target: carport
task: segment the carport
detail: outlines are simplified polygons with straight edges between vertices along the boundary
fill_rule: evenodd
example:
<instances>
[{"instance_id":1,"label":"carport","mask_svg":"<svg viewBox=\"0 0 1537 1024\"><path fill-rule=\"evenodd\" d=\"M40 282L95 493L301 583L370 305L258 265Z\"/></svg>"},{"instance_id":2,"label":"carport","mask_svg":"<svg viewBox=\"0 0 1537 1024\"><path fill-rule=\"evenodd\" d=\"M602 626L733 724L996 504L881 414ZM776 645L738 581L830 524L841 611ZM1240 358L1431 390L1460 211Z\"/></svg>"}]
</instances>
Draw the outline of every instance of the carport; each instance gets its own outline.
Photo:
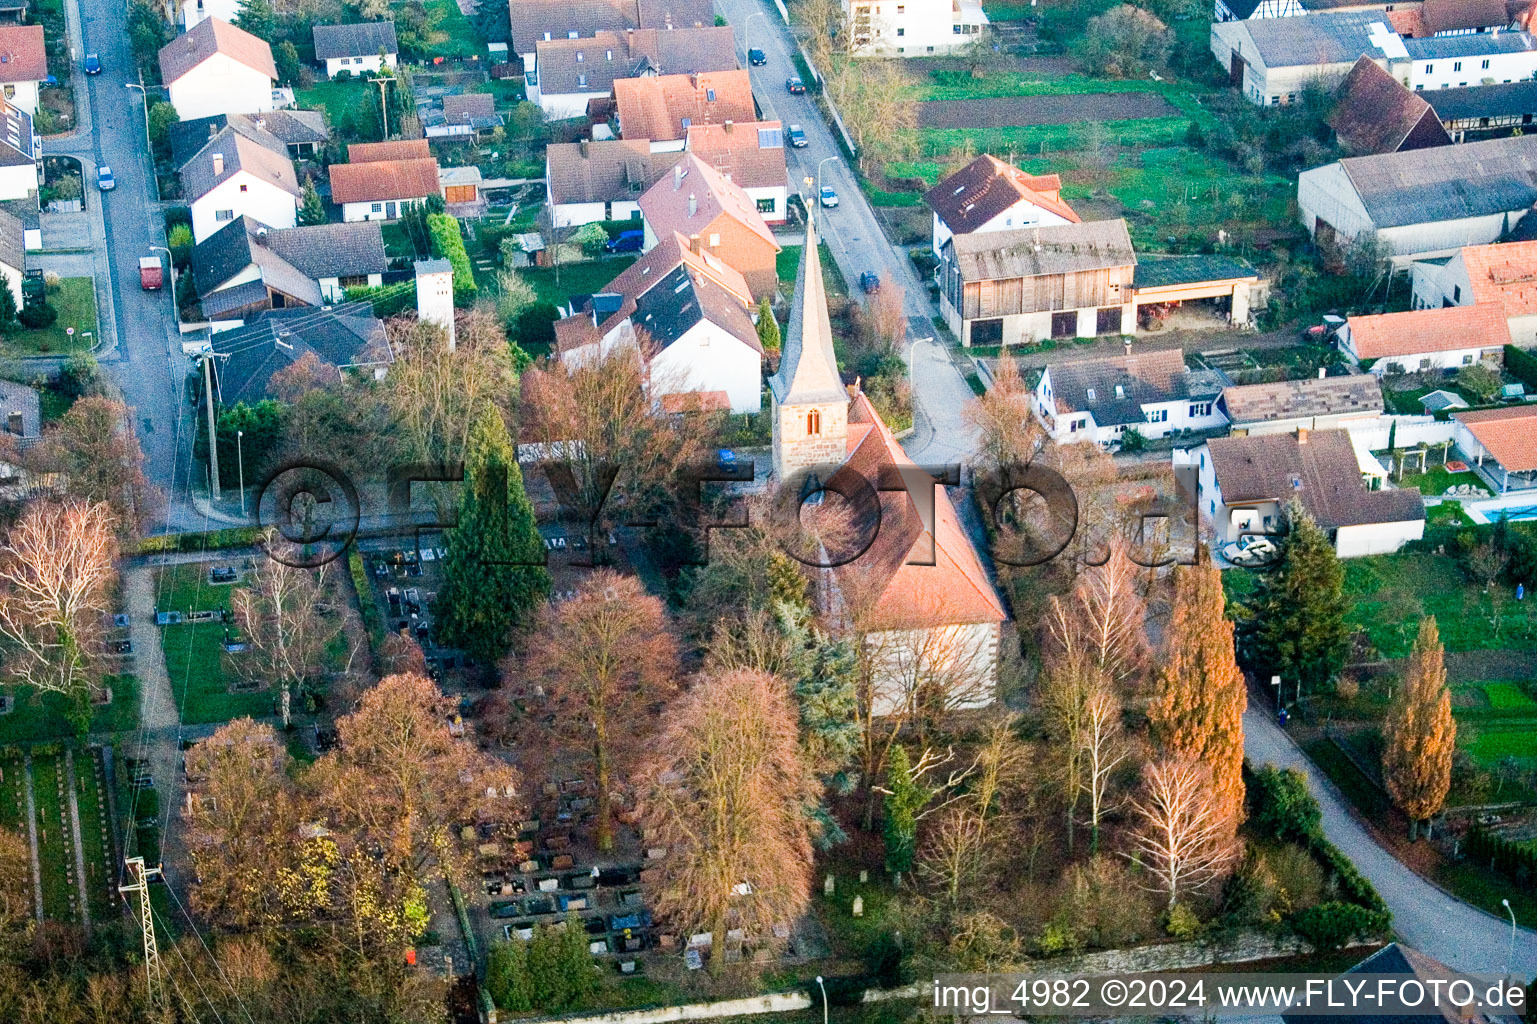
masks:
<instances>
[{"instance_id":1,"label":"carport","mask_svg":"<svg viewBox=\"0 0 1537 1024\"><path fill-rule=\"evenodd\" d=\"M1213 300L1234 325L1246 324L1250 316L1251 290L1259 285L1258 272L1244 260L1220 255L1168 256L1163 255L1140 255L1134 272L1133 295L1140 325L1143 321L1143 307L1151 307L1148 312L1153 315L1192 301Z\"/></svg>"}]
</instances>

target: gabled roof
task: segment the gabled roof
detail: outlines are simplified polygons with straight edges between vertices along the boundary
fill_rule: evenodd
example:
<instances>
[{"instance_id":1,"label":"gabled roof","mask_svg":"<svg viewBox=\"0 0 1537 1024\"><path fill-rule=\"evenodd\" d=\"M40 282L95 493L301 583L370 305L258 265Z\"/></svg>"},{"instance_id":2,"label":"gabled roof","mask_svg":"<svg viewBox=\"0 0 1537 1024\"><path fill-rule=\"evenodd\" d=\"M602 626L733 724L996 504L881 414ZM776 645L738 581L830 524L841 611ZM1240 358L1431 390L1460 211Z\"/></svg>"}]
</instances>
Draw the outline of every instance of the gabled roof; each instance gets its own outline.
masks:
<instances>
[{"instance_id":1,"label":"gabled roof","mask_svg":"<svg viewBox=\"0 0 1537 1024\"><path fill-rule=\"evenodd\" d=\"M1270 68L1309 66L1352 63L1364 53L1379 56L1393 56L1374 44L1374 36L1390 47L1399 40L1384 11L1344 11L1328 13L1310 13L1302 16L1248 20L1236 24L1248 33L1265 67Z\"/></svg>"},{"instance_id":2,"label":"gabled roof","mask_svg":"<svg viewBox=\"0 0 1537 1024\"><path fill-rule=\"evenodd\" d=\"M196 201L218 185L242 171L297 197L302 194L292 163L283 142L263 133L226 127L180 168L184 199L190 202ZM216 166L215 156L221 158Z\"/></svg>"},{"instance_id":3,"label":"gabled roof","mask_svg":"<svg viewBox=\"0 0 1537 1024\"><path fill-rule=\"evenodd\" d=\"M412 139L365 143L354 143L348 145L348 162L354 164L387 160L400 160L426 158L431 157L430 143L425 139Z\"/></svg>"},{"instance_id":4,"label":"gabled roof","mask_svg":"<svg viewBox=\"0 0 1537 1024\"><path fill-rule=\"evenodd\" d=\"M652 153L648 139L634 139L567 143L552 143L546 147L548 189L555 205L606 202L623 199L633 201L670 171L683 157L683 153L676 151Z\"/></svg>"},{"instance_id":5,"label":"gabled roof","mask_svg":"<svg viewBox=\"0 0 1537 1024\"><path fill-rule=\"evenodd\" d=\"M0 26L0 82L9 83L40 81L48 77L44 30L40 25L17 25L13 26Z\"/></svg>"},{"instance_id":6,"label":"gabled roof","mask_svg":"<svg viewBox=\"0 0 1537 1024\"><path fill-rule=\"evenodd\" d=\"M367 305L353 304L329 312L312 309L267 310L254 315L240 328L214 334L212 340L219 401L228 406L240 401L255 402L272 396L268 389L273 375L312 353L325 365L334 368L388 364L390 355L382 324L368 312Z\"/></svg>"},{"instance_id":7,"label":"gabled roof","mask_svg":"<svg viewBox=\"0 0 1537 1024\"><path fill-rule=\"evenodd\" d=\"M1335 106L1328 120L1344 147L1353 154L1376 154L1451 144L1452 140L1423 96L1412 91L1364 54L1358 60L1337 91Z\"/></svg>"},{"instance_id":8,"label":"gabled roof","mask_svg":"<svg viewBox=\"0 0 1537 1024\"><path fill-rule=\"evenodd\" d=\"M471 124L478 120L488 119L494 116L494 96L486 93L473 93L469 94L449 95L442 98L441 104L446 123L453 124Z\"/></svg>"},{"instance_id":9,"label":"gabled roof","mask_svg":"<svg viewBox=\"0 0 1537 1024\"><path fill-rule=\"evenodd\" d=\"M216 17L208 17L161 49L158 56L163 83L169 85L217 53L221 53L275 80L278 76L270 47L265 41Z\"/></svg>"},{"instance_id":10,"label":"gabled roof","mask_svg":"<svg viewBox=\"0 0 1537 1024\"><path fill-rule=\"evenodd\" d=\"M1233 423L1251 423L1323 416L1380 414L1384 408L1380 385L1377 378L1370 374L1355 374L1346 376L1317 378L1229 387L1223 391L1222 401Z\"/></svg>"},{"instance_id":11,"label":"gabled roof","mask_svg":"<svg viewBox=\"0 0 1537 1024\"><path fill-rule=\"evenodd\" d=\"M329 169L332 198L335 203L391 201L422 198L439 192L438 163L433 158L398 160L376 160L362 163L332 164Z\"/></svg>"},{"instance_id":12,"label":"gabled roof","mask_svg":"<svg viewBox=\"0 0 1537 1024\"><path fill-rule=\"evenodd\" d=\"M686 154L669 175L656 182L638 201L646 222L655 235L676 232L688 237L701 234L721 217L727 217L740 223L777 251L779 247L755 203L741 187L729 181L694 154Z\"/></svg>"},{"instance_id":13,"label":"gabled roof","mask_svg":"<svg viewBox=\"0 0 1537 1024\"><path fill-rule=\"evenodd\" d=\"M376 56L382 51L387 55L398 55L398 46L394 21L378 21L347 24L313 26L313 38L316 60L321 61L343 57Z\"/></svg>"},{"instance_id":14,"label":"gabled roof","mask_svg":"<svg viewBox=\"0 0 1537 1024\"><path fill-rule=\"evenodd\" d=\"M642 29L619 32L601 31L592 36L575 39L559 38L536 43L536 56L541 94L608 93L617 79L635 77L643 64L650 73L668 75L735 70L738 66L733 30L728 26L713 26L670 30Z\"/></svg>"},{"instance_id":15,"label":"gabled roof","mask_svg":"<svg viewBox=\"0 0 1537 1024\"><path fill-rule=\"evenodd\" d=\"M1124 220L1117 219L1013 230L959 234L946 241L944 248L950 251L964 282L1045 276L1121 267L1133 267L1137 262Z\"/></svg>"},{"instance_id":16,"label":"gabled roof","mask_svg":"<svg viewBox=\"0 0 1537 1024\"><path fill-rule=\"evenodd\" d=\"M194 247L191 258L191 269L206 314L215 318L226 312L265 300L269 287L311 307L322 303L322 293L316 280L287 261L266 242L274 232L250 218L243 216L231 222ZM253 265L257 268L257 279L227 289L220 287Z\"/></svg>"},{"instance_id":17,"label":"gabled roof","mask_svg":"<svg viewBox=\"0 0 1537 1024\"><path fill-rule=\"evenodd\" d=\"M8 434L25 438L37 438L41 431L41 402L40 393L30 386L10 381L0 380L0 435ZM21 417L21 431L19 435L10 434L10 415L18 412Z\"/></svg>"},{"instance_id":18,"label":"gabled roof","mask_svg":"<svg viewBox=\"0 0 1537 1024\"><path fill-rule=\"evenodd\" d=\"M1146 422L1142 406L1194 397L1182 350L1174 348L1132 354L1049 364L1047 368L1053 405L1059 413L1090 412L1099 426Z\"/></svg>"},{"instance_id":19,"label":"gabled roof","mask_svg":"<svg viewBox=\"0 0 1537 1024\"><path fill-rule=\"evenodd\" d=\"M975 230L1022 200L1030 202L1071 222L1079 222L1079 217L1060 197L1060 179L1058 175L1036 176L1030 175L990 155L984 154L925 193L924 199L952 233L961 234Z\"/></svg>"},{"instance_id":20,"label":"gabled roof","mask_svg":"<svg viewBox=\"0 0 1537 1024\"><path fill-rule=\"evenodd\" d=\"M1517 82L1502 83L1436 90L1428 95L1437 114L1444 122L1472 118L1532 114L1537 113L1537 81L1525 80Z\"/></svg>"},{"instance_id":21,"label":"gabled roof","mask_svg":"<svg viewBox=\"0 0 1537 1024\"><path fill-rule=\"evenodd\" d=\"M1537 470L1537 406L1528 405L1509 408L1454 413L1452 417L1462 423L1506 471L1513 472L1529 472Z\"/></svg>"},{"instance_id":22,"label":"gabled roof","mask_svg":"<svg viewBox=\"0 0 1537 1024\"><path fill-rule=\"evenodd\" d=\"M1504 0L1425 0L1418 11L1431 35L1442 32L1466 29L1483 29L1506 26L1512 22Z\"/></svg>"},{"instance_id":23,"label":"gabled roof","mask_svg":"<svg viewBox=\"0 0 1537 1024\"><path fill-rule=\"evenodd\" d=\"M761 355L762 348L745 303L713 280L710 276L681 261L670 273L655 282L636 299L631 321L637 331L644 331L649 340L660 349L665 349L701 322L709 320Z\"/></svg>"},{"instance_id":24,"label":"gabled roof","mask_svg":"<svg viewBox=\"0 0 1537 1024\"><path fill-rule=\"evenodd\" d=\"M321 111L285 110L248 114L221 114L173 123L169 131L173 163L179 167L228 126L268 145L267 138L276 139L285 145L316 144L327 142L330 137Z\"/></svg>"},{"instance_id":25,"label":"gabled roof","mask_svg":"<svg viewBox=\"0 0 1537 1024\"><path fill-rule=\"evenodd\" d=\"M1364 360L1411 356L1419 354L1475 348L1499 348L1511 342L1504 309L1498 303L1480 303L1475 305L1443 307L1347 318L1351 342L1359 358Z\"/></svg>"},{"instance_id":26,"label":"gabled roof","mask_svg":"<svg viewBox=\"0 0 1537 1024\"><path fill-rule=\"evenodd\" d=\"M627 28L639 27L634 0L521 0L510 5L510 39L514 52L526 54L535 51L535 45L548 34L550 39L568 38L571 34L590 37L597 31L621 31Z\"/></svg>"},{"instance_id":27,"label":"gabled roof","mask_svg":"<svg viewBox=\"0 0 1537 1024\"><path fill-rule=\"evenodd\" d=\"M1524 211L1537 201L1537 135L1524 135L1407 152L1345 158L1338 161L1377 229Z\"/></svg>"},{"instance_id":28,"label":"gabled roof","mask_svg":"<svg viewBox=\"0 0 1537 1024\"><path fill-rule=\"evenodd\" d=\"M770 381L771 389L780 406L834 401L846 396L837 365L814 215L807 218L805 239L787 328L782 340L782 352L778 370Z\"/></svg>"},{"instance_id":29,"label":"gabled roof","mask_svg":"<svg viewBox=\"0 0 1537 1024\"><path fill-rule=\"evenodd\" d=\"M712 0L636 0L636 11L637 27L651 29L679 29L689 27L714 25L714 9Z\"/></svg>"},{"instance_id":30,"label":"gabled roof","mask_svg":"<svg viewBox=\"0 0 1537 1024\"><path fill-rule=\"evenodd\" d=\"M788 184L784 138L781 124L778 120L716 125L701 125L689 127L685 149L718 171L729 181L743 188L785 188Z\"/></svg>"},{"instance_id":31,"label":"gabled roof","mask_svg":"<svg viewBox=\"0 0 1537 1024\"><path fill-rule=\"evenodd\" d=\"M1499 305L1507 318L1537 315L1537 240L1464 247L1460 252L1470 283L1470 289L1474 303L1494 303Z\"/></svg>"},{"instance_id":32,"label":"gabled roof","mask_svg":"<svg viewBox=\"0 0 1537 1024\"><path fill-rule=\"evenodd\" d=\"M689 125L755 121L757 115L748 73L745 69L687 75L666 75L615 80L613 87L621 136L632 139L671 140L684 139Z\"/></svg>"},{"instance_id":33,"label":"gabled roof","mask_svg":"<svg viewBox=\"0 0 1537 1024\"><path fill-rule=\"evenodd\" d=\"M1417 490L1399 489L1368 490L1363 482L1357 455L1347 430L1324 430L1296 432L1211 439L1208 450L1223 502L1229 505L1268 501L1284 503L1296 497L1323 529L1425 519L1423 500Z\"/></svg>"},{"instance_id":34,"label":"gabled roof","mask_svg":"<svg viewBox=\"0 0 1537 1024\"><path fill-rule=\"evenodd\" d=\"M26 271L25 226L21 219L6 210L0 209L0 263L16 271Z\"/></svg>"},{"instance_id":35,"label":"gabled roof","mask_svg":"<svg viewBox=\"0 0 1537 1024\"><path fill-rule=\"evenodd\" d=\"M1523 31L1476 32L1453 35L1404 39L1402 44L1408 57L1415 60L1453 59L1529 52L1537 47L1530 35Z\"/></svg>"},{"instance_id":36,"label":"gabled roof","mask_svg":"<svg viewBox=\"0 0 1537 1024\"><path fill-rule=\"evenodd\" d=\"M848 563L831 570L846 600L858 593L865 626L875 630L909 630L968 624L999 624L1008 618L944 487L918 482L933 495L933 521L925 522L908 489L879 490L879 518L872 506L866 522L855 525L865 535L874 535L868 550ZM849 453L845 464L835 475L852 472L865 481L901 480L901 471L915 466L863 393L857 391L848 405Z\"/></svg>"},{"instance_id":37,"label":"gabled roof","mask_svg":"<svg viewBox=\"0 0 1537 1024\"><path fill-rule=\"evenodd\" d=\"M286 293L317 304L321 298L316 280L384 273L389 263L378 222L337 223L272 230L245 215L228 224L194 247L189 263L199 294L206 296L255 263L264 279ZM309 284L295 284L294 276L306 279Z\"/></svg>"}]
</instances>

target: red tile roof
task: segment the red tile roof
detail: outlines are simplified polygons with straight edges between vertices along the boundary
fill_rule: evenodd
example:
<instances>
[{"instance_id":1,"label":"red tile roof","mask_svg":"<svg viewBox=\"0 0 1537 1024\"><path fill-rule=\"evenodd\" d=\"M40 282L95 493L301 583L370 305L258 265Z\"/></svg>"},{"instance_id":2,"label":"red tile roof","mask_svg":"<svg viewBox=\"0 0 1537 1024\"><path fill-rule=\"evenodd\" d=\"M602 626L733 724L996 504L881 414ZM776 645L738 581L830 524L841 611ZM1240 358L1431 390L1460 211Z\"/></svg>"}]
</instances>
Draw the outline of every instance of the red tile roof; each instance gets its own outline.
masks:
<instances>
[{"instance_id":1,"label":"red tile roof","mask_svg":"<svg viewBox=\"0 0 1537 1024\"><path fill-rule=\"evenodd\" d=\"M723 215L740 222L777 250L778 246L770 229L752 200L741 187L728 180L694 154L687 154L670 175L665 175L640 198L639 205L647 223L658 237L675 231L687 237L698 235Z\"/></svg>"},{"instance_id":2,"label":"red tile roof","mask_svg":"<svg viewBox=\"0 0 1537 1024\"><path fill-rule=\"evenodd\" d=\"M43 27L36 25L0 26L0 82L11 83L44 80L48 75Z\"/></svg>"},{"instance_id":3,"label":"red tile roof","mask_svg":"<svg viewBox=\"0 0 1537 1024\"><path fill-rule=\"evenodd\" d=\"M686 148L741 188L788 188L788 179L781 121L769 121L693 126L688 129ZM766 133L773 144L766 146L761 144L765 136L759 132Z\"/></svg>"},{"instance_id":4,"label":"red tile roof","mask_svg":"<svg viewBox=\"0 0 1537 1024\"><path fill-rule=\"evenodd\" d=\"M1529 472L1537 470L1537 407L1523 406L1511 408L1454 413L1452 417L1462 423L1504 469L1510 472Z\"/></svg>"},{"instance_id":5,"label":"red tile roof","mask_svg":"<svg viewBox=\"0 0 1537 1024\"><path fill-rule=\"evenodd\" d=\"M329 170L333 201L339 203L419 199L439 192L438 165L435 159L380 160L362 163L332 164Z\"/></svg>"},{"instance_id":6,"label":"red tile roof","mask_svg":"<svg viewBox=\"0 0 1537 1024\"><path fill-rule=\"evenodd\" d=\"M1352 343L1359 359L1377 359L1462 349L1503 347L1511 341L1504 308L1494 303L1481 303L1476 305L1447 307L1374 315L1349 317L1347 321Z\"/></svg>"},{"instance_id":7,"label":"red tile roof","mask_svg":"<svg viewBox=\"0 0 1537 1024\"><path fill-rule=\"evenodd\" d=\"M1470 282L1470 289L1475 303L1497 303L1503 306L1507 318L1537 314L1537 240L1464 247L1461 254Z\"/></svg>"},{"instance_id":8,"label":"red tile roof","mask_svg":"<svg viewBox=\"0 0 1537 1024\"><path fill-rule=\"evenodd\" d=\"M618 79L613 87L621 136L628 139L671 140L683 139L686 135L685 118L692 124L720 124L726 121L747 122L756 120L757 115L747 70Z\"/></svg>"},{"instance_id":9,"label":"red tile roof","mask_svg":"<svg viewBox=\"0 0 1537 1024\"><path fill-rule=\"evenodd\" d=\"M269 43L216 17L208 17L162 48L158 55L163 80L168 86L217 53L221 53L275 80L278 76Z\"/></svg>"},{"instance_id":10,"label":"red tile roof","mask_svg":"<svg viewBox=\"0 0 1537 1024\"><path fill-rule=\"evenodd\" d=\"M348 145L348 162L353 164L386 160L404 160L432 157L428 141L424 139L416 139L352 144Z\"/></svg>"}]
</instances>

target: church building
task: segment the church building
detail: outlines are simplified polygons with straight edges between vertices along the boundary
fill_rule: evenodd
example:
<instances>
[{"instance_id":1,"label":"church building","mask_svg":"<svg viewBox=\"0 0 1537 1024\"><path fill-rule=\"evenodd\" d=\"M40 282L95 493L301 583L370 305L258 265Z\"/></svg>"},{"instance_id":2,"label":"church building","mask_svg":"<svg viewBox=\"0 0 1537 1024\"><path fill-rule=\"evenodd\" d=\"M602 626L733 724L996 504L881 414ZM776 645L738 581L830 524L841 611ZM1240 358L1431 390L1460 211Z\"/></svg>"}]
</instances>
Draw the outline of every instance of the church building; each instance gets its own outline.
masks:
<instances>
[{"instance_id":1,"label":"church building","mask_svg":"<svg viewBox=\"0 0 1537 1024\"><path fill-rule=\"evenodd\" d=\"M893 490L878 490L879 510L870 509L856 529L874 537L865 553L842 566L821 570L816 593L821 611L845 633L857 637L875 671L872 699L879 714L898 714L920 701L930 710L988 706L996 697L1000 641L1007 615L945 489L917 469L858 386L844 387L838 372L815 229L809 218L799 275L778 373L771 379L773 462L776 481L782 485L803 469L837 465L833 473L857 473L873 488L902 485Z\"/></svg>"}]
</instances>

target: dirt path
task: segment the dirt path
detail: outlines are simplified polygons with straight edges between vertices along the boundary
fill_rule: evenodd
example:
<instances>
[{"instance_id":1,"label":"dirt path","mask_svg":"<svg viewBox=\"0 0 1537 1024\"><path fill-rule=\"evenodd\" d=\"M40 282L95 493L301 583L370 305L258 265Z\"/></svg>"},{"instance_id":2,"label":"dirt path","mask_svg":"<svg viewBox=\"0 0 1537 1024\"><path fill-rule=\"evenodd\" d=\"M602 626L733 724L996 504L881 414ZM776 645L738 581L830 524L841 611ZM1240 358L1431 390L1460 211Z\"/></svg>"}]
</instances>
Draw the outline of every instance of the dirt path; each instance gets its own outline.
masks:
<instances>
[{"instance_id":1,"label":"dirt path","mask_svg":"<svg viewBox=\"0 0 1537 1024\"><path fill-rule=\"evenodd\" d=\"M87 888L89 884L85 865L74 767L73 750L66 748L64 762L64 779L66 790L69 823L73 836L73 850L80 901L80 912L83 926L88 934L92 926Z\"/></svg>"},{"instance_id":2,"label":"dirt path","mask_svg":"<svg viewBox=\"0 0 1537 1024\"><path fill-rule=\"evenodd\" d=\"M43 901L36 819L36 806L31 769L31 760L29 755L23 762L23 776L28 826L28 833L35 904L35 916L40 923L43 919Z\"/></svg>"}]
</instances>

